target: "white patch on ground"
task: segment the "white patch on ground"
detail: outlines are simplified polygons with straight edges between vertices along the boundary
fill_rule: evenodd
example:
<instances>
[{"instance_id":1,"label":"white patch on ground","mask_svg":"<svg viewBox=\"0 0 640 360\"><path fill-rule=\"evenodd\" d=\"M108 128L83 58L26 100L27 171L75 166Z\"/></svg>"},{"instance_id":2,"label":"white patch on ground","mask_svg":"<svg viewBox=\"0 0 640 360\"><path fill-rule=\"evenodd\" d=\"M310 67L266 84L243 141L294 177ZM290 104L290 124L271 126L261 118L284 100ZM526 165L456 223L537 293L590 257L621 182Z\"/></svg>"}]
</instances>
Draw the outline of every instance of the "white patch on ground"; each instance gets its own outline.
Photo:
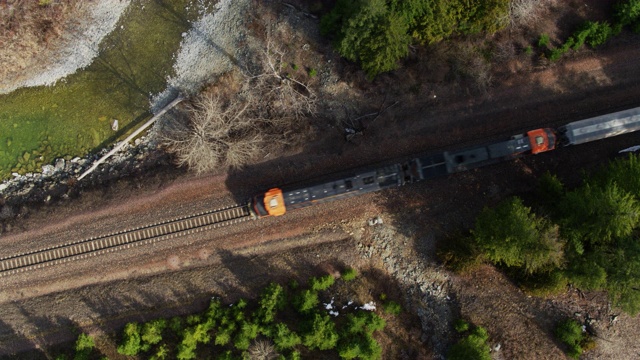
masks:
<instances>
[{"instance_id":1,"label":"white patch on ground","mask_svg":"<svg viewBox=\"0 0 640 360\"><path fill-rule=\"evenodd\" d=\"M375 311L376 309L376 305L374 301L370 301L369 303L365 303L364 305L360 307L360 309L368 311Z\"/></svg>"},{"instance_id":2,"label":"white patch on ground","mask_svg":"<svg viewBox=\"0 0 640 360\"><path fill-rule=\"evenodd\" d=\"M35 73L22 81L7 84L0 87L0 94L8 93L22 87L29 87L45 85L53 85L61 79L89 65L98 54L100 43L105 36L112 32L124 11L130 5L130 0L101 0L90 3L87 17L83 17L72 27L71 31L65 31L62 36L61 44L58 48L57 52L53 53L48 64L40 69L35 69Z\"/></svg>"},{"instance_id":3,"label":"white patch on ground","mask_svg":"<svg viewBox=\"0 0 640 360\"><path fill-rule=\"evenodd\" d=\"M243 21L249 4L249 0L221 0L211 13L204 14L183 37L174 65L175 75L168 79L168 86L166 90L153 98L152 103L152 111L156 112L175 97L179 93L186 95L193 94L214 77L230 70L236 65L243 49L238 45L245 35Z\"/></svg>"},{"instance_id":4,"label":"white patch on ground","mask_svg":"<svg viewBox=\"0 0 640 360\"><path fill-rule=\"evenodd\" d=\"M324 304L326 310L332 310L334 306L333 307L334 300L333 296L331 300L329 303L323 303L323 306Z\"/></svg>"}]
</instances>

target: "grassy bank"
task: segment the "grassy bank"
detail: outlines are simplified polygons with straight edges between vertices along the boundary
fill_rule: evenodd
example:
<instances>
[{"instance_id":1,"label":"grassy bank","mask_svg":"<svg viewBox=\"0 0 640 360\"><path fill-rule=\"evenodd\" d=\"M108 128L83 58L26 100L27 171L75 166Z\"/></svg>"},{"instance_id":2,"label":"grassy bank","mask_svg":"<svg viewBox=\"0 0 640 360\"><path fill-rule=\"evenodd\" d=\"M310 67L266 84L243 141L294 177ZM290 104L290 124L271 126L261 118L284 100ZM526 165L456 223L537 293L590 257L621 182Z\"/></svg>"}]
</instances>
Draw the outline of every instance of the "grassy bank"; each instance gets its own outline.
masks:
<instances>
[{"instance_id":1,"label":"grassy bank","mask_svg":"<svg viewBox=\"0 0 640 360\"><path fill-rule=\"evenodd\" d=\"M39 170L42 164L50 163L56 157L72 157L96 150L124 136L148 116L149 97L165 89L167 76L172 74L173 55L178 49L183 33L189 29L189 22L197 17L197 0L154 0L150 1L134 1L120 20L115 30L103 40L100 46L100 54L91 65L50 87L23 88L0 97L0 179L8 178L12 172L24 173ZM111 124L112 119L118 119L119 131L112 131Z\"/></svg>"}]
</instances>

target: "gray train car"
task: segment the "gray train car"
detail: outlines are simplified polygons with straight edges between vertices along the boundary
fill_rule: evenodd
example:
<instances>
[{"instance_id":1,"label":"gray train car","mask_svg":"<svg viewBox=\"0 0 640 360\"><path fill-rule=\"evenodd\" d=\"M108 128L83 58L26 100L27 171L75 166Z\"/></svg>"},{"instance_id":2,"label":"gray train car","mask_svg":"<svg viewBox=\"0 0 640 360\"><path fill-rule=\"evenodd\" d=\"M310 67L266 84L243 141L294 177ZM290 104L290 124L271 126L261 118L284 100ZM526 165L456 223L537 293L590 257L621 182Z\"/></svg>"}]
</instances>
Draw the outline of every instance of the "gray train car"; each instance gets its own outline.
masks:
<instances>
[{"instance_id":1,"label":"gray train car","mask_svg":"<svg viewBox=\"0 0 640 360\"><path fill-rule=\"evenodd\" d=\"M574 122L565 125L558 128L563 146L581 144L623 134L640 130L640 107Z\"/></svg>"},{"instance_id":2,"label":"gray train car","mask_svg":"<svg viewBox=\"0 0 640 360\"><path fill-rule=\"evenodd\" d=\"M306 187L290 189L282 189L284 204L287 209L295 209L309 206L315 203L320 203L376 191L387 188L396 187L403 185L403 173L398 164L384 167L356 174L340 179Z\"/></svg>"},{"instance_id":3,"label":"gray train car","mask_svg":"<svg viewBox=\"0 0 640 360\"><path fill-rule=\"evenodd\" d=\"M528 137L520 136L513 139L452 152L445 152L444 157L447 167L447 173L454 173L468 170L479 167L488 165L514 157L531 150L530 141Z\"/></svg>"}]
</instances>

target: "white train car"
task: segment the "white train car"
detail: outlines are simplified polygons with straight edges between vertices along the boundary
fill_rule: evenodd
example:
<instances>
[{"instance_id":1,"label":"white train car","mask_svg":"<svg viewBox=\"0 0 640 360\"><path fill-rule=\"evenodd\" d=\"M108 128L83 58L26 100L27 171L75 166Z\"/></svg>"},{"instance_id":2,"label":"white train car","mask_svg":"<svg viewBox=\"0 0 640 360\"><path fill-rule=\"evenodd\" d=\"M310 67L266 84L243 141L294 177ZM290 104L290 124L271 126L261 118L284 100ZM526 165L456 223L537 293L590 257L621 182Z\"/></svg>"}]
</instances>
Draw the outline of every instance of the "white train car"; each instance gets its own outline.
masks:
<instances>
[{"instance_id":1,"label":"white train car","mask_svg":"<svg viewBox=\"0 0 640 360\"><path fill-rule=\"evenodd\" d=\"M640 107L631 109L587 119L570 123L558 128L558 129L563 146L581 144L610 137L624 134L640 130Z\"/></svg>"}]
</instances>

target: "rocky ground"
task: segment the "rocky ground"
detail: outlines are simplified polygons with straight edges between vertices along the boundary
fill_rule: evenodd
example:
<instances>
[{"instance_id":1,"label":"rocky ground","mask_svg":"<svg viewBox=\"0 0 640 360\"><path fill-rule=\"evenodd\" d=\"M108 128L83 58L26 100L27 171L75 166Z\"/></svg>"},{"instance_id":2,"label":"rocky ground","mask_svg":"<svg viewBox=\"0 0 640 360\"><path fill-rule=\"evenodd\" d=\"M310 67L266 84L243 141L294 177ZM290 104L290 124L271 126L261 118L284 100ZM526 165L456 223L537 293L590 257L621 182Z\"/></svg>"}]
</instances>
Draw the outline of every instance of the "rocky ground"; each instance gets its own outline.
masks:
<instances>
[{"instance_id":1,"label":"rocky ground","mask_svg":"<svg viewBox=\"0 0 640 360\"><path fill-rule=\"evenodd\" d=\"M561 345L552 340L553 323L565 315L591 320L598 335L598 348L584 357L595 359L632 359L639 354L636 330L640 321L612 310L603 294L580 295L573 289L549 299L529 298L493 267L486 266L464 276L446 272L435 258L436 245L455 230L468 228L479 210L507 195L526 193L545 170L558 173L571 184L580 180L576 168L594 168L619 150L640 143L638 135L630 135L580 148L567 149L401 189L301 210L278 219L267 219L122 254L111 254L102 258L75 262L66 266L4 280L0 298L0 354L10 354L30 348L40 348L73 339L75 327L94 334L108 334L128 321L198 309L212 293L227 297L248 296L268 280L326 272L342 264L380 270L397 284L420 328L419 335L403 334L415 339L424 352L414 352L412 357L441 358L454 340L450 321L462 316L488 329L495 359L564 358ZM73 178L97 157L55 162L43 174L18 177L2 185L2 241L5 249L26 250L75 238L92 236L243 201L269 186L306 181L329 172L487 140L539 126L552 126L637 105L640 79L635 60L640 54L637 38L629 37L593 54L588 52L534 72L522 71L527 61L517 58L496 72L496 84L480 93L472 83L439 81L422 83L418 93L409 89L416 67L382 77L372 84L365 81L351 65L339 60L313 29L317 21L305 15L304 4L294 2L294 9L278 2L267 2L263 14L289 30L293 62L318 64L317 86L328 98L318 119L311 120L318 137L303 149L286 154L269 154L257 164L223 174L195 177L171 166L171 159L145 139L121 152L86 181L75 182ZM348 143L343 139L344 122L377 109L384 99L401 103L367 126L364 135ZM103 344L104 353L113 354L113 344ZM25 357L47 357L45 352L35 351Z\"/></svg>"}]
</instances>

